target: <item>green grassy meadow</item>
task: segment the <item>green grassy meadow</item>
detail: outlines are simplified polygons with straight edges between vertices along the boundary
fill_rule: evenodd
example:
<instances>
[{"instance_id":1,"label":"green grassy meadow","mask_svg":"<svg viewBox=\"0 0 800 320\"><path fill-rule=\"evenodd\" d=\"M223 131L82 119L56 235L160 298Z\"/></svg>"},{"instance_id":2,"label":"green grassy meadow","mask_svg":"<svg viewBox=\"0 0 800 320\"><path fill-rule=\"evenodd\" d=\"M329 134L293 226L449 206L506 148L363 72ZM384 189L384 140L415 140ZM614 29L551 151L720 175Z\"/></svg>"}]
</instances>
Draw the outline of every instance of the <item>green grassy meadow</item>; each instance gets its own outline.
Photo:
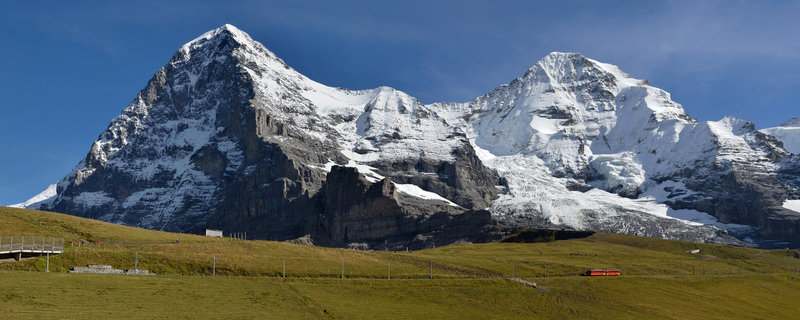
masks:
<instances>
[{"instance_id":1,"label":"green grassy meadow","mask_svg":"<svg viewBox=\"0 0 800 320\"><path fill-rule=\"evenodd\" d=\"M263 241L233 241L229 239L162 232L126 227L55 213L0 207L0 237L16 236L65 238L65 254L50 257L50 273L45 273L46 258L0 263L0 312L3 318L264 318L407 319L624 318L721 319L744 318L784 319L800 318L800 273L800 254L792 250L765 250L663 240L615 234L596 234L586 238L540 243L498 243L454 245L412 252L358 251ZM160 274L156 276L93 275L65 273L72 267L106 263L120 269L132 269L138 251L139 267ZM576 276L590 268L621 268L622 278L589 278ZM503 279L514 275L540 284L537 289ZM96 245L79 247L81 239ZM701 249L699 254L686 253L690 249Z\"/></svg>"}]
</instances>

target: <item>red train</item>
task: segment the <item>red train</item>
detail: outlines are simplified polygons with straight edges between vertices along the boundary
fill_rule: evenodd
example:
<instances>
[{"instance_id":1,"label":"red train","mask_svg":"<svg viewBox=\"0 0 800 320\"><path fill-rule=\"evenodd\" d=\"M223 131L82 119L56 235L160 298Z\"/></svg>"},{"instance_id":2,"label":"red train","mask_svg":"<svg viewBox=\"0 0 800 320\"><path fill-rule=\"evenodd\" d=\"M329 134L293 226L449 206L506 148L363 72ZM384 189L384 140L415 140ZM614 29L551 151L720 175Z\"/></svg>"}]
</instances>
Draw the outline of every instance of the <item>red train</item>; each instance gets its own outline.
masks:
<instances>
[{"instance_id":1,"label":"red train","mask_svg":"<svg viewBox=\"0 0 800 320\"><path fill-rule=\"evenodd\" d=\"M592 269L587 271L582 275L587 276L620 276L620 271L618 270L610 270L596 269Z\"/></svg>"}]
</instances>

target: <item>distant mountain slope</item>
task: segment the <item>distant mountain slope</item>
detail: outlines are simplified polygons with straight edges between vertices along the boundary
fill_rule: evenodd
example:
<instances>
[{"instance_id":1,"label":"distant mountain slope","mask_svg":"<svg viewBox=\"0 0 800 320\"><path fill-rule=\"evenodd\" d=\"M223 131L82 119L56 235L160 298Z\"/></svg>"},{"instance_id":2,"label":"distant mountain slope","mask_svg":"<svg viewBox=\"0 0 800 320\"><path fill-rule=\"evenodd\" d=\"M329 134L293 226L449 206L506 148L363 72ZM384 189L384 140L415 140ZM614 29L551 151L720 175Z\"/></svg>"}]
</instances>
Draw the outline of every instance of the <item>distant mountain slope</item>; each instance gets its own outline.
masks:
<instances>
[{"instance_id":1,"label":"distant mountain slope","mask_svg":"<svg viewBox=\"0 0 800 320\"><path fill-rule=\"evenodd\" d=\"M794 154L800 154L800 119L794 117L791 119L781 124L781 126L777 127L768 128L760 130L762 132L770 135L782 142L785 149Z\"/></svg>"},{"instance_id":2,"label":"distant mountain slope","mask_svg":"<svg viewBox=\"0 0 800 320\"><path fill-rule=\"evenodd\" d=\"M16 208L39 207L45 206L50 204L56 198L57 192L57 183L53 183L40 193L24 202L16 204L11 205L8 207Z\"/></svg>"},{"instance_id":3,"label":"distant mountain slope","mask_svg":"<svg viewBox=\"0 0 800 320\"><path fill-rule=\"evenodd\" d=\"M732 236L749 241L799 241L800 213L782 207L786 200L798 199L799 163L774 137L756 130L750 122L729 118L714 122L696 122L664 91L626 74L619 68L572 53L551 53L515 80L469 102L425 104L403 92L387 87L357 91L325 86L303 76L241 30L227 24L185 44L98 138L84 160L57 185L55 196L27 203L26 207L63 212L123 224L162 230L197 232L206 227L245 231L258 238L285 240L308 235L317 243L334 246L356 245L388 248L421 247L456 241L483 241L499 237L505 227L529 226L594 230L705 242L743 243Z\"/></svg>"}]
</instances>

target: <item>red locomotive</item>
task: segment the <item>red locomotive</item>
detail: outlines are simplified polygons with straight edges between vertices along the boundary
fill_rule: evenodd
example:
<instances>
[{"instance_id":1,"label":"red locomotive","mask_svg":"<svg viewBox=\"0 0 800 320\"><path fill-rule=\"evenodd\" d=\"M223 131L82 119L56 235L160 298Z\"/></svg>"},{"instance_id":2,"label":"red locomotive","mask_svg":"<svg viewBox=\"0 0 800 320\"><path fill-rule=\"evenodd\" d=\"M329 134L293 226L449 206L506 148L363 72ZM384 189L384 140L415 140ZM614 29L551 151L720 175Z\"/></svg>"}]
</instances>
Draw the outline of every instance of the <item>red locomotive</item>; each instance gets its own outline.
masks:
<instances>
[{"instance_id":1,"label":"red locomotive","mask_svg":"<svg viewBox=\"0 0 800 320\"><path fill-rule=\"evenodd\" d=\"M596 269L592 269L587 271L582 275L587 276L620 276L620 271L618 270L610 270Z\"/></svg>"}]
</instances>

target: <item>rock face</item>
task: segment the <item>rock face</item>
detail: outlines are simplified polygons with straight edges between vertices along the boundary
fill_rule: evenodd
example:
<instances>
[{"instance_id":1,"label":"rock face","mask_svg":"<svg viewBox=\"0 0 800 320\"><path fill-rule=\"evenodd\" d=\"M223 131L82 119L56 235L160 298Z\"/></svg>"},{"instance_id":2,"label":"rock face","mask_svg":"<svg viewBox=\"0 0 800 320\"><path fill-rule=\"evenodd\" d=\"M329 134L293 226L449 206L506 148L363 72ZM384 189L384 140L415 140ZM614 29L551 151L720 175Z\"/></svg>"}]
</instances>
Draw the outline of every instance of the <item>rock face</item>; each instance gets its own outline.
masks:
<instances>
[{"instance_id":1,"label":"rock face","mask_svg":"<svg viewBox=\"0 0 800 320\"><path fill-rule=\"evenodd\" d=\"M800 161L782 138L771 131L757 131L750 122L731 118L701 123L689 117L667 92L624 74L619 68L572 53L552 53L530 68L524 75L470 102L425 104L403 92L387 87L356 91L325 86L304 77L242 31L226 24L184 45L98 138L85 158L49 192L24 203L25 207L63 212L122 224L169 231L198 232L205 228L248 233L250 238L285 240L301 238L322 245L379 248L419 248L461 241L485 241L498 238L504 229L528 226L615 232L696 241L744 244L741 239L763 243L778 241L800 243L799 213L785 207L785 201L800 198Z\"/></svg>"},{"instance_id":2,"label":"rock face","mask_svg":"<svg viewBox=\"0 0 800 320\"><path fill-rule=\"evenodd\" d=\"M457 240L476 241L489 237L481 232L481 228L491 226L492 222L489 212L484 210L475 211L466 209L445 201L432 202L422 201L417 197L402 194L388 177L371 183L354 168L334 166L328 175L325 183L322 202L324 209L315 239L322 239L318 244L340 246L356 241L371 243L372 247L385 247L399 249L406 247L413 249L423 248L429 243L450 243ZM413 239L409 244L407 239Z\"/></svg>"}]
</instances>

